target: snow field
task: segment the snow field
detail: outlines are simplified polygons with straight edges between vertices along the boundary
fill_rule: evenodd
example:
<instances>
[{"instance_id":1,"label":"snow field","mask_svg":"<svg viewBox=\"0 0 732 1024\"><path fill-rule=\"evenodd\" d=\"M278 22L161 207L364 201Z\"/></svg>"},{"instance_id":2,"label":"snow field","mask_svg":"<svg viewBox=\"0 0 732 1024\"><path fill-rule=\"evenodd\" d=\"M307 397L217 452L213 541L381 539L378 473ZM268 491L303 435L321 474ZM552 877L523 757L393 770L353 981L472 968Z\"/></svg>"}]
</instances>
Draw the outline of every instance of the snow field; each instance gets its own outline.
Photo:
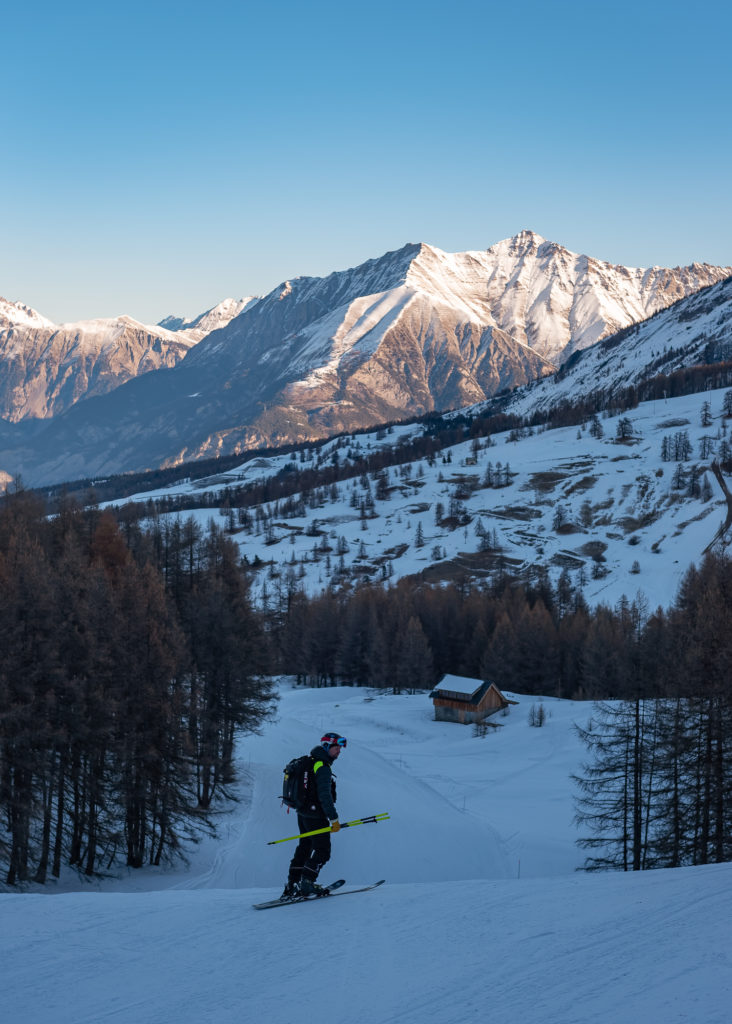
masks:
<instances>
[{"instance_id":1,"label":"snow field","mask_svg":"<svg viewBox=\"0 0 732 1024\"><path fill-rule=\"evenodd\" d=\"M578 769L583 754L571 725L589 718L592 706L543 698L547 723L539 729L527 725L531 707L541 699L521 696L498 730L481 739L469 727L434 722L427 694L395 696L348 688L305 690L283 683L278 716L256 737L244 737L239 753L240 801L221 821L221 840L200 843L187 868L148 869L88 884L67 876L53 894L0 894L0 962L3 966L3 1019L15 1024L238 1024L247 1020L279 1024L320 1024L325 1016L356 1024L456 1024L487 1020L499 1024L727 1024L732 997L732 956L728 950L732 909L732 864L640 874L578 874L569 773ZM341 820L389 810L390 822L353 828L333 837L333 856L321 878L347 877L350 887L385 877L388 884L372 892L257 913L251 904L279 894L294 844L267 845L267 841L296 831L277 801L283 764L294 754L308 750L328 728L345 734L350 742L336 765Z\"/></svg>"},{"instance_id":2,"label":"snow field","mask_svg":"<svg viewBox=\"0 0 732 1024\"><path fill-rule=\"evenodd\" d=\"M732 986L728 923L732 907L732 869L724 865L642 875L567 876L548 880L472 881L387 885L376 892L262 912L251 910L252 890L2 897L4 925L0 949L7 972L3 987L7 1020L37 1024L100 1024L107 1021L134 1021L140 1024L233 1024L246 1019L282 1024L317 1024L327 1012L353 1024L452 1024L489 1019L496 1024L616 1024L620 1022L727 1024Z\"/></svg>"}]
</instances>

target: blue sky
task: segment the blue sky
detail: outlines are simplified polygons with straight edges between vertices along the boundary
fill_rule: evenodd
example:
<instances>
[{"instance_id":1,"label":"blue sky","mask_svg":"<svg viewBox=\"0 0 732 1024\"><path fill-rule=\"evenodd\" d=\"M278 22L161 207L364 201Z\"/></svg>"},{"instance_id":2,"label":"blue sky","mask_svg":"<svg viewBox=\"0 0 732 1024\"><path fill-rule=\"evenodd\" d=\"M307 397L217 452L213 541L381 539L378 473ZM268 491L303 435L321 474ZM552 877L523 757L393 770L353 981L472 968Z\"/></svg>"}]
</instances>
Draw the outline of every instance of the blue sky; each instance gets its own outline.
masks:
<instances>
[{"instance_id":1,"label":"blue sky","mask_svg":"<svg viewBox=\"0 0 732 1024\"><path fill-rule=\"evenodd\" d=\"M124 312L151 323L170 313L194 315L226 297L265 293L288 277L341 270L409 242L425 241L450 251L484 248L524 228L601 259L633 266L686 264L695 260L732 266L732 65L729 54L732 20L727 4L591 3L394 2L257 4L219 0L193 4L130 0L122 6L18 0L3 15L0 78L5 146L0 165L3 243L0 247L0 296L27 303L57 322Z\"/></svg>"}]
</instances>

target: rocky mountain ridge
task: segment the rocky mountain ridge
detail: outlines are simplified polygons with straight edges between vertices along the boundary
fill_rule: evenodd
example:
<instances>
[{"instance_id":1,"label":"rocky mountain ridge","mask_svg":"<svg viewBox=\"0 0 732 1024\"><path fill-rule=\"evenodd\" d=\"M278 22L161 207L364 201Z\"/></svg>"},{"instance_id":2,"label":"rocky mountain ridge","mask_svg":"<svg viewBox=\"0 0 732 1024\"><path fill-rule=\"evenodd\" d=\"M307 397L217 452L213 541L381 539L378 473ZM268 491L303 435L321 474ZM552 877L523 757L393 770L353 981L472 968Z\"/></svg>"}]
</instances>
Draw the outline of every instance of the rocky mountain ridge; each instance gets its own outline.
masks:
<instances>
[{"instance_id":1,"label":"rocky mountain ridge","mask_svg":"<svg viewBox=\"0 0 732 1024\"><path fill-rule=\"evenodd\" d=\"M177 364L134 379L105 396L86 400L34 432L3 438L0 471L47 482L160 466L259 447L312 440L381 423L476 404L498 393L555 373L563 359L683 297L729 276L732 269L695 264L688 268L637 270L612 265L578 255L529 231L483 251L450 254L424 244L411 244L359 266L321 278L301 277L285 282L198 342Z\"/></svg>"},{"instance_id":2,"label":"rocky mountain ridge","mask_svg":"<svg viewBox=\"0 0 732 1024\"><path fill-rule=\"evenodd\" d=\"M26 305L0 298L0 418L13 423L26 419L46 419L61 414L83 399L108 393L127 381L146 373L173 366L208 333L226 324L253 300L226 300L193 320L175 324L145 325L127 315L110 318L99 318L58 325Z\"/></svg>"},{"instance_id":3,"label":"rocky mountain ridge","mask_svg":"<svg viewBox=\"0 0 732 1024\"><path fill-rule=\"evenodd\" d=\"M583 349L629 325L642 320L682 298L732 274L732 268L697 264L673 268L634 268L619 266L571 251L528 230L482 251L449 254L425 245L410 268L408 279L429 291L430 281L440 281L440 291L466 303L472 314L503 331L555 364L562 364L576 349Z\"/></svg>"},{"instance_id":4,"label":"rocky mountain ridge","mask_svg":"<svg viewBox=\"0 0 732 1024\"><path fill-rule=\"evenodd\" d=\"M258 301L258 297L249 296L236 300L229 297L193 319L188 319L171 315L160 321L157 326L173 332L179 333L196 342L201 341L208 334L225 326L233 319L250 306Z\"/></svg>"},{"instance_id":5,"label":"rocky mountain ridge","mask_svg":"<svg viewBox=\"0 0 732 1024\"><path fill-rule=\"evenodd\" d=\"M504 410L522 417L596 394L611 395L660 375L670 375L681 369L693 366L708 366L711 372L714 364L732 362L732 277L728 277L658 312L648 319L576 353L557 373L512 394L503 404Z\"/></svg>"}]
</instances>

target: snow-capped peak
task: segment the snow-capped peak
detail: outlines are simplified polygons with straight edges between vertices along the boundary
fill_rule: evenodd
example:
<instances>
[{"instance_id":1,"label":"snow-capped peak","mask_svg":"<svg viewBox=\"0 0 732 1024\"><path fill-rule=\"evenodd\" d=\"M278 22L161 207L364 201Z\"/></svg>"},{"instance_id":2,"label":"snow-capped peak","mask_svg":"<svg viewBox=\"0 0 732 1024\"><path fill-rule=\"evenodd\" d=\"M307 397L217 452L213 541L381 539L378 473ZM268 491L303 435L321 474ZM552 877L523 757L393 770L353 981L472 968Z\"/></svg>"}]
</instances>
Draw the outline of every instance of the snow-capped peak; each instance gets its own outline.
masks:
<instances>
[{"instance_id":1,"label":"snow-capped peak","mask_svg":"<svg viewBox=\"0 0 732 1024\"><path fill-rule=\"evenodd\" d=\"M489 248L487 252L499 258L504 256L517 257L524 257L528 255L536 255L541 247L546 244L546 239L538 233L525 229L514 236L500 241Z\"/></svg>"},{"instance_id":2,"label":"snow-capped peak","mask_svg":"<svg viewBox=\"0 0 732 1024\"><path fill-rule=\"evenodd\" d=\"M6 329L19 326L41 328L51 328L55 326L52 322L27 305L0 297L0 329Z\"/></svg>"},{"instance_id":3,"label":"snow-capped peak","mask_svg":"<svg viewBox=\"0 0 732 1024\"><path fill-rule=\"evenodd\" d=\"M210 333L225 326L245 310L258 301L258 297L249 296L239 299L227 298L211 308L192 319L172 315L165 318L159 322L158 327L183 335L192 341L197 342Z\"/></svg>"}]
</instances>

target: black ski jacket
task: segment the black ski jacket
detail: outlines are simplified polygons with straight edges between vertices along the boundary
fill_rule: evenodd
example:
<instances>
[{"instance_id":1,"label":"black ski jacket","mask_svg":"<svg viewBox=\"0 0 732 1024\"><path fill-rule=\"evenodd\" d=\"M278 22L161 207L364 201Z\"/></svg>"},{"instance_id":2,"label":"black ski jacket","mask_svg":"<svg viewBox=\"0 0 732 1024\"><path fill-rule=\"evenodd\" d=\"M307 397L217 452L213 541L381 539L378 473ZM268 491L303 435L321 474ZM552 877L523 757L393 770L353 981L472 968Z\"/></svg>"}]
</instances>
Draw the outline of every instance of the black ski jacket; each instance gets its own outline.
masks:
<instances>
[{"instance_id":1,"label":"black ski jacket","mask_svg":"<svg viewBox=\"0 0 732 1024\"><path fill-rule=\"evenodd\" d=\"M336 789L335 778L332 771L332 761L327 752L321 744L311 750L310 755L313 759L317 801L319 806L314 805L301 812L305 817L319 817L323 815L331 822L337 819L338 815L335 804L336 796Z\"/></svg>"}]
</instances>

